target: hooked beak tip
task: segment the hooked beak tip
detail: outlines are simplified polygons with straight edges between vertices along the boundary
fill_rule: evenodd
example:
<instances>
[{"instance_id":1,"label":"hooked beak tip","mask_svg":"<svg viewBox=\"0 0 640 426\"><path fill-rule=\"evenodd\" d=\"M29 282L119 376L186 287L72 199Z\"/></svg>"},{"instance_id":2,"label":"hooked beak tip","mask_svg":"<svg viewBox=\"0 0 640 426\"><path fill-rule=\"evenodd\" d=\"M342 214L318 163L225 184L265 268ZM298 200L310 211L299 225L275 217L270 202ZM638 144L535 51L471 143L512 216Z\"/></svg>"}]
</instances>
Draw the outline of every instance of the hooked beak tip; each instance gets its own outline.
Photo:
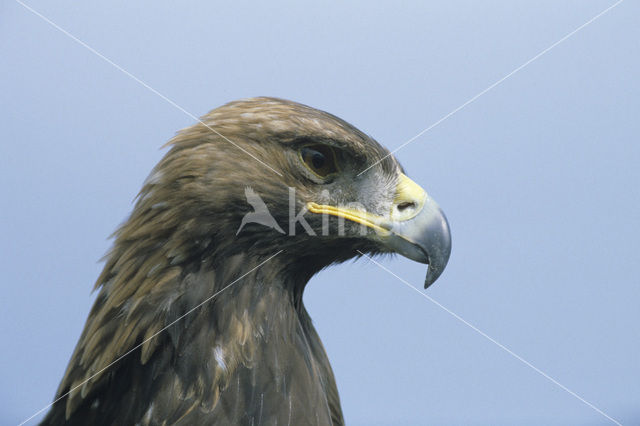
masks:
<instances>
[{"instance_id":1,"label":"hooked beak tip","mask_svg":"<svg viewBox=\"0 0 640 426\"><path fill-rule=\"evenodd\" d=\"M395 223L391 230L394 235L387 241L387 245L392 248L398 253L419 262L428 264L424 287L427 288L435 282L443 272L448 262L451 251L451 237L449 225L445 215L440 208L433 200L429 200L419 214L414 218L403 222Z\"/></svg>"}]
</instances>

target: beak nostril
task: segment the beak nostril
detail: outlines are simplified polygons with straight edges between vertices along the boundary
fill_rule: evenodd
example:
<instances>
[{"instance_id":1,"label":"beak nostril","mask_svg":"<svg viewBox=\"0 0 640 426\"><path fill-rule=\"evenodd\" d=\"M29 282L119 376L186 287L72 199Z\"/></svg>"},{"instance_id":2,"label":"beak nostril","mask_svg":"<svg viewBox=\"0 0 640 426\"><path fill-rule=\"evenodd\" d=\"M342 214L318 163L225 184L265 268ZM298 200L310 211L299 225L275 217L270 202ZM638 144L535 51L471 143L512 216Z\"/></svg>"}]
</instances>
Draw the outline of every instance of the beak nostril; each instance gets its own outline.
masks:
<instances>
[{"instance_id":1,"label":"beak nostril","mask_svg":"<svg viewBox=\"0 0 640 426\"><path fill-rule=\"evenodd\" d=\"M409 208L414 208L416 207L416 203L414 202L404 202L400 203L396 206L397 210L401 212Z\"/></svg>"}]
</instances>

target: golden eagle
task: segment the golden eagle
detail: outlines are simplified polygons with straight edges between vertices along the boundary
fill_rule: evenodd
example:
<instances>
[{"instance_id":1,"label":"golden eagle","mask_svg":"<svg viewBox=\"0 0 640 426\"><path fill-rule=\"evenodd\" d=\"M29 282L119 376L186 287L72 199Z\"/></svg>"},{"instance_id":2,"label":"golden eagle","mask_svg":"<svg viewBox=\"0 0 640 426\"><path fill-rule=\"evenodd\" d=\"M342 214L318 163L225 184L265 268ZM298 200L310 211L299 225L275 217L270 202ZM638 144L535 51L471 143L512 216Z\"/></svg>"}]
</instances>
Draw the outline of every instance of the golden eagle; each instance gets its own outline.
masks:
<instances>
[{"instance_id":1,"label":"golden eagle","mask_svg":"<svg viewBox=\"0 0 640 426\"><path fill-rule=\"evenodd\" d=\"M254 98L229 103L206 114L199 123L179 132L169 143L171 147L143 185L131 215L114 234L115 241L95 286L99 293L43 425L144 425L167 424L264 425L344 424L338 393L327 355L301 300L306 284L321 268L362 255L395 252L429 265L425 286L435 281L445 267L450 253L449 225L439 207L416 183L407 178L397 160L373 139L334 115L298 103L272 98Z\"/></svg>"}]
</instances>

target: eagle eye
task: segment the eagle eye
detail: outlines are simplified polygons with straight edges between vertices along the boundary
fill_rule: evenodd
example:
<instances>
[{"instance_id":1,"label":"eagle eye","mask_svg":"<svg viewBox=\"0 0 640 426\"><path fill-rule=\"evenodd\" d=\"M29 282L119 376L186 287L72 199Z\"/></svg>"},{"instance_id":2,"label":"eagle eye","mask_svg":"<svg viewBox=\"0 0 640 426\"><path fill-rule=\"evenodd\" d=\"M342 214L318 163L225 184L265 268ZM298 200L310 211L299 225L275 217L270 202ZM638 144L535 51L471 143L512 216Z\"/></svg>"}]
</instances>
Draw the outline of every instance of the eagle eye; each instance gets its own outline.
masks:
<instances>
[{"instance_id":1,"label":"eagle eye","mask_svg":"<svg viewBox=\"0 0 640 426\"><path fill-rule=\"evenodd\" d=\"M324 178L338 171L335 152L330 146L324 145L310 145L300 148L300 157L307 168L319 177Z\"/></svg>"}]
</instances>

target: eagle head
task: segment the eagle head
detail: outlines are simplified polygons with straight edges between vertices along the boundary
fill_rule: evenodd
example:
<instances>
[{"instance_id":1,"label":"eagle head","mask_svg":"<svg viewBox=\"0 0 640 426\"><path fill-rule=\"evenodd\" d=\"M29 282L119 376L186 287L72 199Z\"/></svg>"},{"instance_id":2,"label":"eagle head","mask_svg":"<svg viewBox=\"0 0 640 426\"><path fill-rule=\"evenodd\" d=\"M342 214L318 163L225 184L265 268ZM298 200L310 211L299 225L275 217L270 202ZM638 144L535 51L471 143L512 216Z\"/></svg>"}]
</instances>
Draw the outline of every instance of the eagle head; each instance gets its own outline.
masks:
<instances>
[{"instance_id":1,"label":"eagle head","mask_svg":"<svg viewBox=\"0 0 640 426\"><path fill-rule=\"evenodd\" d=\"M276 246L286 252L287 268L308 277L327 265L365 254L397 253L429 265L425 287L433 283L443 271L450 255L451 241L448 223L439 206L421 187L406 176L397 160L375 140L341 119L330 114L295 102L265 97L235 101L211 111L197 124L181 131L170 141L171 149L151 174L142 190L137 211L155 211L151 219L143 217L147 225L161 219L175 222L162 227L179 235L181 256L222 257L249 250L257 254L269 255Z\"/></svg>"}]
</instances>

